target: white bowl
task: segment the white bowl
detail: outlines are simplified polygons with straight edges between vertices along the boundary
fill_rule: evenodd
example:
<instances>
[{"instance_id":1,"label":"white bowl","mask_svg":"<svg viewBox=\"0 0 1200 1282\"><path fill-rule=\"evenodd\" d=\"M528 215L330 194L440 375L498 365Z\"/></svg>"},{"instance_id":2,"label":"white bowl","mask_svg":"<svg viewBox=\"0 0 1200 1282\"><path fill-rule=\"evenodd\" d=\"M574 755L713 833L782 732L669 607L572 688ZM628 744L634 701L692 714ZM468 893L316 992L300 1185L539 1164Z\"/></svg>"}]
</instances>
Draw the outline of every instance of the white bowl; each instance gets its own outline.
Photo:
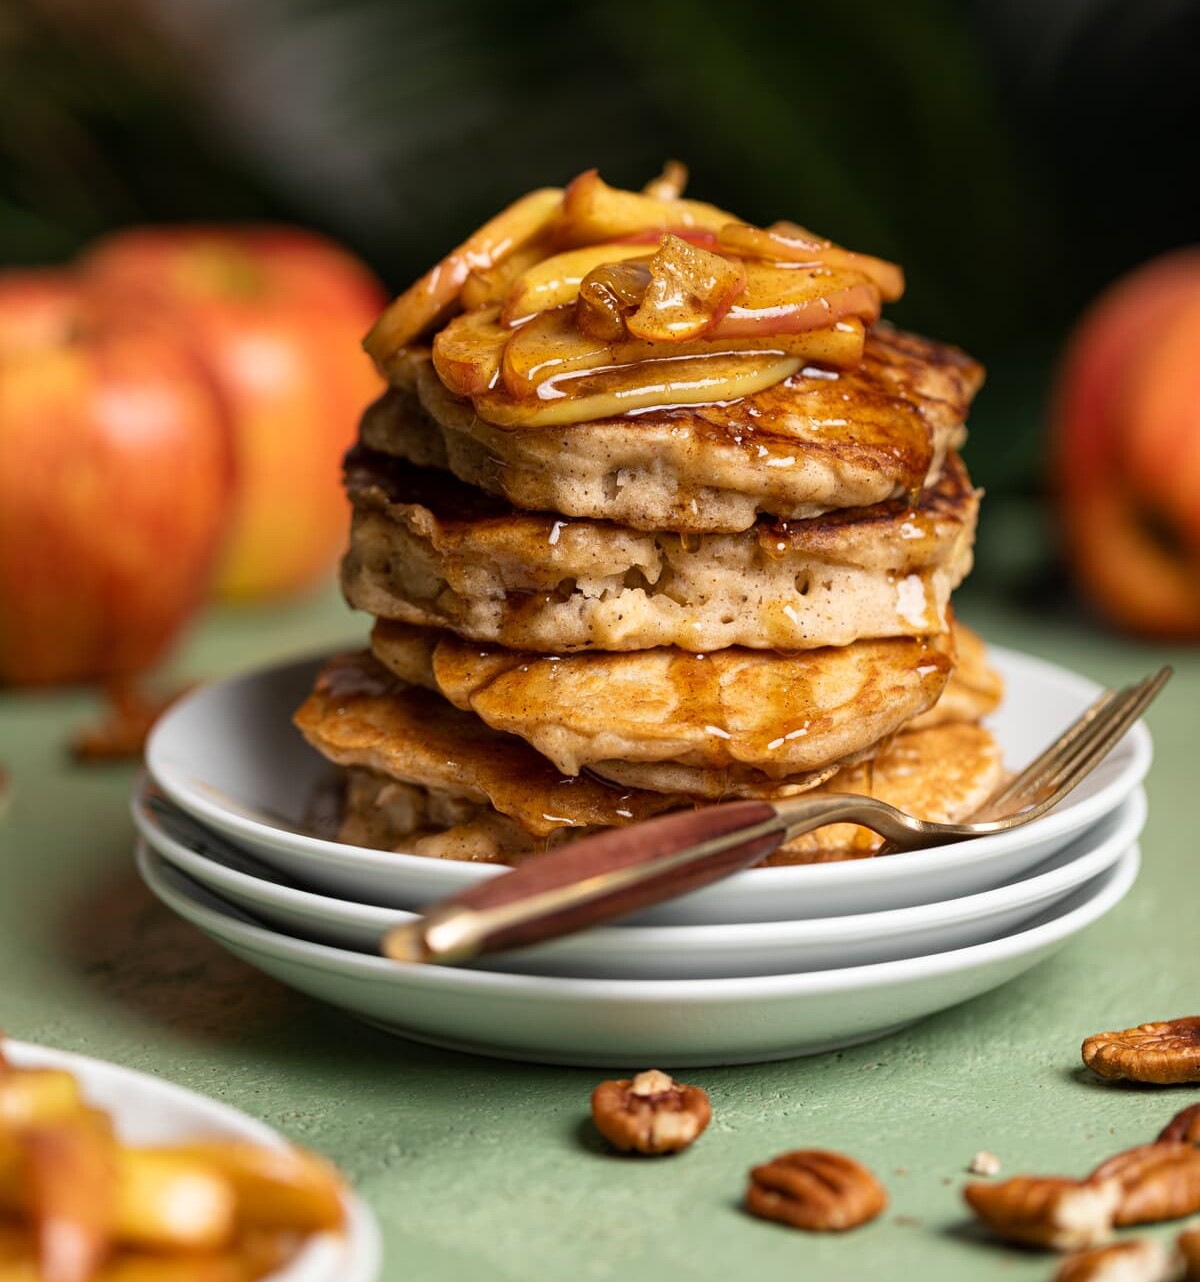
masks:
<instances>
[{"instance_id":1,"label":"white bowl","mask_svg":"<svg viewBox=\"0 0 1200 1282\"><path fill-rule=\"evenodd\" d=\"M240 1140L278 1148L288 1143L278 1132L230 1107L164 1080L104 1061L34 1044L4 1039L4 1054L17 1067L47 1067L67 1070L77 1077L87 1101L112 1115L119 1139L132 1145L166 1145L203 1137ZM263 1282L373 1282L379 1275L381 1256L380 1232L373 1216L361 1199L350 1193L347 1203L347 1231L343 1234L328 1233L317 1235L286 1268L272 1274Z\"/></svg>"},{"instance_id":2,"label":"white bowl","mask_svg":"<svg viewBox=\"0 0 1200 1282\"><path fill-rule=\"evenodd\" d=\"M260 927L165 862L142 841L137 856L140 873L154 895L235 954L286 984L399 1034L452 1049L539 1062L632 1068L748 1063L814 1053L873 1039L992 989L1030 968L1119 902L1135 880L1140 861L1137 847L1025 929L962 949L874 965L787 975L697 980L632 980L560 978L401 963L300 940Z\"/></svg>"},{"instance_id":3,"label":"white bowl","mask_svg":"<svg viewBox=\"0 0 1200 1282\"><path fill-rule=\"evenodd\" d=\"M1126 801L1029 875L971 896L883 912L790 921L690 926L619 925L590 930L542 945L501 954L478 963L484 967L522 973L637 979L692 979L773 974L861 965L964 947L1012 931L1112 865L1138 838L1146 817L1146 793L1139 787ZM284 933L330 945L376 954L385 931L415 917L409 912L318 895L284 883L278 875L203 828L143 779L134 795L131 813L142 837L171 864L246 913Z\"/></svg>"},{"instance_id":4,"label":"white bowl","mask_svg":"<svg viewBox=\"0 0 1200 1282\"><path fill-rule=\"evenodd\" d=\"M317 664L314 659L202 687L174 705L155 726L145 759L153 778L179 807L303 885L343 898L415 910L505 870L497 866L369 850L311 836L303 830L309 797L330 768L292 726L290 718L311 688ZM748 870L646 913L639 920L678 924L763 921L878 911L971 894L1015 876L1040 863L1118 805L1142 781L1152 759L1149 733L1140 722L1083 784L1054 811L1020 830L885 859ZM1086 679L1038 659L994 647L990 655L1008 683L1004 704L991 723L1011 766L1029 761L1093 700L1099 688Z\"/></svg>"}]
</instances>

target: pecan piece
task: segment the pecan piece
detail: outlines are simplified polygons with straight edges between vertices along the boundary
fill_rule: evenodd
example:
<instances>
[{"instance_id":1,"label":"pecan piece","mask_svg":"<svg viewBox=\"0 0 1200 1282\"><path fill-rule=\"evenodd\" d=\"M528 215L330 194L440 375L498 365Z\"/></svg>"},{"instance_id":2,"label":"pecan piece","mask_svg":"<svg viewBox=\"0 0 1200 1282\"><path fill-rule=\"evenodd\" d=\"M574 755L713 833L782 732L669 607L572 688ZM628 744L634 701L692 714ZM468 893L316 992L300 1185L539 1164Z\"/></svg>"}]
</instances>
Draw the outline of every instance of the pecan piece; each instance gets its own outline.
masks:
<instances>
[{"instance_id":1,"label":"pecan piece","mask_svg":"<svg viewBox=\"0 0 1200 1282\"><path fill-rule=\"evenodd\" d=\"M1200 1227L1185 1230L1177 1237L1177 1244L1184 1266L1184 1274L1185 1282L1200 1282Z\"/></svg>"},{"instance_id":2,"label":"pecan piece","mask_svg":"<svg viewBox=\"0 0 1200 1282\"><path fill-rule=\"evenodd\" d=\"M655 1155L676 1152L689 1146L704 1131L711 1117L711 1108L707 1094L700 1088L675 1082L670 1076L656 1069L637 1074L634 1078L603 1082L592 1092L591 1105L594 1122L601 1134L620 1151Z\"/></svg>"},{"instance_id":3,"label":"pecan piece","mask_svg":"<svg viewBox=\"0 0 1200 1282\"><path fill-rule=\"evenodd\" d=\"M990 1177L999 1173L1001 1169L1001 1162L991 1151L979 1150L972 1159L967 1169L973 1174Z\"/></svg>"},{"instance_id":4,"label":"pecan piece","mask_svg":"<svg viewBox=\"0 0 1200 1282\"><path fill-rule=\"evenodd\" d=\"M964 1198L975 1214L1000 1236L1027 1244L1062 1251L1076 1250L1101 1244L1111 1236L1113 1217L1121 1198L1121 1183L1117 1179L1080 1181L1059 1177L1018 1176L999 1183L972 1183L964 1186Z\"/></svg>"},{"instance_id":5,"label":"pecan piece","mask_svg":"<svg viewBox=\"0 0 1200 1282\"><path fill-rule=\"evenodd\" d=\"M1191 1144L1200 1144L1200 1102L1186 1108L1177 1113L1158 1135L1157 1142L1183 1142Z\"/></svg>"},{"instance_id":6,"label":"pecan piece","mask_svg":"<svg viewBox=\"0 0 1200 1282\"><path fill-rule=\"evenodd\" d=\"M870 1171L852 1158L832 1151L813 1149L787 1152L751 1170L745 1204L748 1211L757 1216L809 1231L841 1231L856 1227L876 1217L887 1205L887 1193Z\"/></svg>"},{"instance_id":7,"label":"pecan piece","mask_svg":"<svg viewBox=\"0 0 1200 1282\"><path fill-rule=\"evenodd\" d=\"M1121 1196L1113 1222L1122 1227L1180 1218L1200 1211L1200 1149L1183 1142L1160 1142L1135 1147L1114 1156L1096 1168L1088 1179L1099 1181L1117 1179L1121 1189Z\"/></svg>"},{"instance_id":8,"label":"pecan piece","mask_svg":"<svg viewBox=\"0 0 1200 1282\"><path fill-rule=\"evenodd\" d=\"M1066 1258L1054 1276L1054 1282L1173 1282L1178 1276L1176 1263L1165 1249L1156 1242L1146 1239L1136 1239L1075 1253Z\"/></svg>"},{"instance_id":9,"label":"pecan piece","mask_svg":"<svg viewBox=\"0 0 1200 1282\"><path fill-rule=\"evenodd\" d=\"M1174 1084L1200 1081L1200 1015L1147 1023L1131 1029L1097 1034L1089 1037L1082 1044L1082 1060L1092 1071L1103 1077L1159 1084Z\"/></svg>"}]
</instances>

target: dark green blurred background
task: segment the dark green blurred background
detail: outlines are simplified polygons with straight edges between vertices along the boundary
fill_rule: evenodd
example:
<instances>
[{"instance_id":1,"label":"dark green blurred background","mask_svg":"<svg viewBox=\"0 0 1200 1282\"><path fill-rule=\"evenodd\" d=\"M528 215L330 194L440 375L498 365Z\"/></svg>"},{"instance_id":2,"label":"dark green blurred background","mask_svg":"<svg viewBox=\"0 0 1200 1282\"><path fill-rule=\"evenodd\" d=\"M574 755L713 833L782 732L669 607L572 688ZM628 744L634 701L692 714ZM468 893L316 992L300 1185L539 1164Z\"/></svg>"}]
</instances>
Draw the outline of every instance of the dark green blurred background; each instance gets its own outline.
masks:
<instances>
[{"instance_id":1,"label":"dark green blurred background","mask_svg":"<svg viewBox=\"0 0 1200 1282\"><path fill-rule=\"evenodd\" d=\"M870 2L726 0L618 0L610 4L503 0L0 0L0 244L9 263L60 261L104 229L141 220L281 218L327 230L357 249L398 289L504 202L533 186L562 182L594 164L611 183L640 186L671 155L692 166L692 192L759 222L792 217L849 245L900 260L910 283L897 319L965 346L988 363L991 376L972 423L971 470L996 495L1030 493L1040 484L1045 388L1068 325L1099 287L1129 266L1195 237L1200 6L1192 0L874 0Z\"/></svg>"}]
</instances>

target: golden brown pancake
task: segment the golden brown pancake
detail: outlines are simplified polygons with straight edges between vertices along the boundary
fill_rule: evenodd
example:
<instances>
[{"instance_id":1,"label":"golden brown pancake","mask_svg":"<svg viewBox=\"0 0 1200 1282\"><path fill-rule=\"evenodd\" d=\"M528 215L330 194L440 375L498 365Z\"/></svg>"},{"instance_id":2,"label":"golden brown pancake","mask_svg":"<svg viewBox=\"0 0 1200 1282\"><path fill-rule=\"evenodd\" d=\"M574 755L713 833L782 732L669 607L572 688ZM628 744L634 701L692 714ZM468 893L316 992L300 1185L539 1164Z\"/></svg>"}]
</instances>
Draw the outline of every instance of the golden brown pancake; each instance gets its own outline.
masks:
<instances>
[{"instance_id":1,"label":"golden brown pancake","mask_svg":"<svg viewBox=\"0 0 1200 1282\"><path fill-rule=\"evenodd\" d=\"M465 642L452 634L381 620L372 633L373 653L402 680L439 690L455 707L473 712L490 727L523 738L567 776L588 767L609 778L617 767L626 782L637 783L634 766L667 763L708 771L750 768L774 780L819 771L862 753L933 704L949 678L953 652L950 634L926 639L897 638L791 653L730 648L703 655L667 648L623 653L587 652L552 657Z\"/></svg>"},{"instance_id":2,"label":"golden brown pancake","mask_svg":"<svg viewBox=\"0 0 1200 1282\"><path fill-rule=\"evenodd\" d=\"M952 723L900 734L870 761L844 769L812 794L853 793L877 797L923 820L958 823L977 811L1004 780L1002 753L988 729L974 724ZM869 857L879 849L884 840L871 830L854 824L830 825L794 839L767 859L768 864L808 863Z\"/></svg>"},{"instance_id":3,"label":"golden brown pancake","mask_svg":"<svg viewBox=\"0 0 1200 1282\"><path fill-rule=\"evenodd\" d=\"M350 546L341 569L347 602L378 617L450 629L468 638L518 649L559 653L585 649L624 651L668 645L708 652L734 645L789 650L846 644L862 638L927 635L945 629L948 596L969 570L979 497L956 454L950 454L939 480L912 505L907 497L794 522L761 517L751 530L730 534L647 533L608 522L521 511L436 469L422 468L360 447L347 458L346 485L355 510Z\"/></svg>"},{"instance_id":4,"label":"golden brown pancake","mask_svg":"<svg viewBox=\"0 0 1200 1282\"><path fill-rule=\"evenodd\" d=\"M388 391L364 416L360 437L365 446L426 466L448 467L459 479L503 497L519 508L614 521L643 531L732 532L751 529L760 513L800 520L833 509L867 506L915 492L937 475L948 452L963 443L966 411L983 378L982 368L961 351L880 323L869 333L861 366L843 372L808 366L779 384L729 403L656 409L566 426L501 428L479 420L470 402L452 395L436 376L427 354L411 353L401 386Z\"/></svg>"},{"instance_id":5,"label":"golden brown pancake","mask_svg":"<svg viewBox=\"0 0 1200 1282\"><path fill-rule=\"evenodd\" d=\"M533 837L511 819L486 806L445 798L368 771L350 771L340 839L349 843L434 857L513 863L598 829L558 829L547 837ZM922 818L941 821L962 821L978 809L1004 778L1001 757L991 733L980 726L956 724L903 733L882 751L871 766L850 767L809 795L850 792L877 796ZM829 825L797 838L768 858L767 864L826 862L871 857L882 843L877 834L853 824Z\"/></svg>"},{"instance_id":6,"label":"golden brown pancake","mask_svg":"<svg viewBox=\"0 0 1200 1282\"><path fill-rule=\"evenodd\" d=\"M996 710L1002 701L1004 686L1000 675L989 663L985 643L975 631L956 619L954 623L955 661L951 677L936 703L909 723L906 729L922 729L945 724L976 722Z\"/></svg>"},{"instance_id":7,"label":"golden brown pancake","mask_svg":"<svg viewBox=\"0 0 1200 1282\"><path fill-rule=\"evenodd\" d=\"M361 767L387 777L445 793L468 802L487 805L517 821L528 833L543 837L561 827L618 826L687 803L687 798L621 789L587 775L567 778L520 739L490 729L470 713L459 711L435 693L399 681L368 653L335 656L320 671L314 690L294 716L295 724L318 751L338 765Z\"/></svg>"}]
</instances>

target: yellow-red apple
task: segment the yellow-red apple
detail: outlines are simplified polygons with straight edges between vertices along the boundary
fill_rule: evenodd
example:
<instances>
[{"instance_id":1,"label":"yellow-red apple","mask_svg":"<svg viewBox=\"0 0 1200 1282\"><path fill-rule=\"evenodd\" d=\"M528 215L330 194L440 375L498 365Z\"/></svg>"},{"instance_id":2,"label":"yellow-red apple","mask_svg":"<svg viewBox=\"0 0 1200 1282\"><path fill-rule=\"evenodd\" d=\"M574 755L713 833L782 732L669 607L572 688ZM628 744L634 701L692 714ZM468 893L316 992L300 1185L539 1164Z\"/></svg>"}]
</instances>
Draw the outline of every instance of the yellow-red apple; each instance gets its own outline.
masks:
<instances>
[{"instance_id":1,"label":"yellow-red apple","mask_svg":"<svg viewBox=\"0 0 1200 1282\"><path fill-rule=\"evenodd\" d=\"M0 278L0 681L23 685L133 676L154 664L208 592L232 483L229 430L222 404L206 373L174 337L145 322L105 320L83 303L69 275L15 273Z\"/></svg>"},{"instance_id":2,"label":"yellow-red apple","mask_svg":"<svg viewBox=\"0 0 1200 1282\"><path fill-rule=\"evenodd\" d=\"M249 599L283 595L310 585L328 571L345 541L349 515L340 484L340 457L353 440L359 415L383 386L361 347L362 336L386 301L378 281L355 258L323 238L290 228L133 228L98 244L82 261L83 274L109 305L157 313L186 337L215 380L231 412L237 476L230 535L217 572L217 591L230 598Z\"/></svg>"},{"instance_id":3,"label":"yellow-red apple","mask_svg":"<svg viewBox=\"0 0 1200 1282\"><path fill-rule=\"evenodd\" d=\"M1104 293L1082 320L1067 350L1059 376L1052 409L1053 471L1067 558L1083 590L1109 618L1136 631L1158 636L1200 637L1200 250L1184 250L1160 258L1131 274Z\"/></svg>"}]
</instances>

